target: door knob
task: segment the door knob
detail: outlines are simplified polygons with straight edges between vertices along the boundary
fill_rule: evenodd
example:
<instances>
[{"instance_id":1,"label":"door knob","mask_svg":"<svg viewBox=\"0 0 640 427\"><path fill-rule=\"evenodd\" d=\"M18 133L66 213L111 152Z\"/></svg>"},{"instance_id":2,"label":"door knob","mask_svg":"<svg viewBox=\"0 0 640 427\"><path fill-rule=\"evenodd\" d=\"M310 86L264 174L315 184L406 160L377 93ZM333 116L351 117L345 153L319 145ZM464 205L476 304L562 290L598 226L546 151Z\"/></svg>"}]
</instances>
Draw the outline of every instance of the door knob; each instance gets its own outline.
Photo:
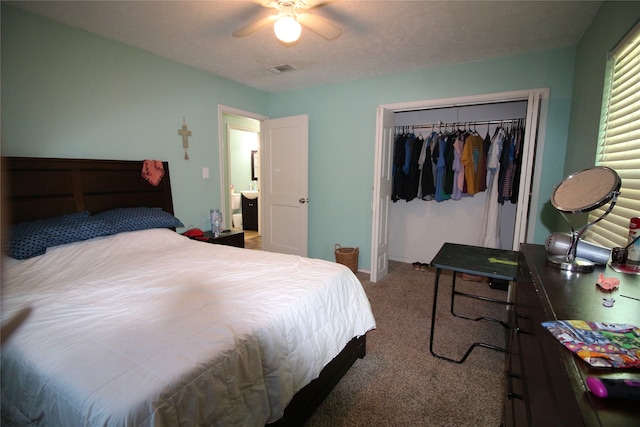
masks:
<instances>
[{"instance_id":1,"label":"door knob","mask_svg":"<svg viewBox=\"0 0 640 427\"><path fill-rule=\"evenodd\" d=\"M302 198L300 198L299 201L299 203L304 204L304 203L308 203L308 199Z\"/></svg>"}]
</instances>

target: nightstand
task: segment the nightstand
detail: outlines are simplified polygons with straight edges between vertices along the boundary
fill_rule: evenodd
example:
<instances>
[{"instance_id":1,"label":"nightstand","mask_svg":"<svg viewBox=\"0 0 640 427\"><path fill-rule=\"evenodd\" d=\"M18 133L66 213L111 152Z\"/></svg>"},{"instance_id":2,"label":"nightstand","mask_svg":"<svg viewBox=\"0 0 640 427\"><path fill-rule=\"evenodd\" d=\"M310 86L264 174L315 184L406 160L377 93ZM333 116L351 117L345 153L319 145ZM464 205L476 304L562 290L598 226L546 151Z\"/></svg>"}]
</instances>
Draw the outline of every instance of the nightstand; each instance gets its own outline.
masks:
<instances>
[{"instance_id":1,"label":"nightstand","mask_svg":"<svg viewBox=\"0 0 640 427\"><path fill-rule=\"evenodd\" d=\"M204 232L204 237L209 240L201 240L208 243L225 245L237 247L244 248L244 231L231 230L226 232L221 233L218 237L213 237L212 232L208 231Z\"/></svg>"}]
</instances>

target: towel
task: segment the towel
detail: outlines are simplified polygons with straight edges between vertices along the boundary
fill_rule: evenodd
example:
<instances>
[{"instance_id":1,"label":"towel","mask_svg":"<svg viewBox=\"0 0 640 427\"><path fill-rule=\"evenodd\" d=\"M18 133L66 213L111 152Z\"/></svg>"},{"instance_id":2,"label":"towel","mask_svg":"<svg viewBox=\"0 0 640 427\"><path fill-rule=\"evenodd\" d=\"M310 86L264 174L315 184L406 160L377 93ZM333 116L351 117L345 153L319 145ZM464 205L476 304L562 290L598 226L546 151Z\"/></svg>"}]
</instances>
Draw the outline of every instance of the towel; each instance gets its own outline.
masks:
<instances>
[{"instance_id":1,"label":"towel","mask_svg":"<svg viewBox=\"0 0 640 427\"><path fill-rule=\"evenodd\" d=\"M157 186L160 182L164 175L164 169L162 161L156 160L144 160L142 170L141 176L154 186Z\"/></svg>"},{"instance_id":2,"label":"towel","mask_svg":"<svg viewBox=\"0 0 640 427\"><path fill-rule=\"evenodd\" d=\"M573 352L590 365L595 367L612 368L640 368L640 328L631 324L610 323L578 320L560 320L556 321L542 322L542 326L546 328L560 343Z\"/></svg>"}]
</instances>

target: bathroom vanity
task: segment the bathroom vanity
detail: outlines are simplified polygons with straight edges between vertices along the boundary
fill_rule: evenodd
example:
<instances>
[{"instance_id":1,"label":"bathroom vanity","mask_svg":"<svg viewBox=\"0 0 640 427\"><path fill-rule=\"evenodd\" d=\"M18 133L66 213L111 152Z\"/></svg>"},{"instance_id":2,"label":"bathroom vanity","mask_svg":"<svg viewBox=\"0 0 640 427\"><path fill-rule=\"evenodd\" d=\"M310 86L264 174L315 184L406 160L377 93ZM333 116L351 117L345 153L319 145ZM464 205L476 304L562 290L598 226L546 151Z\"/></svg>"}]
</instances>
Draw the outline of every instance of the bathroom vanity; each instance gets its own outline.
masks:
<instances>
[{"instance_id":1,"label":"bathroom vanity","mask_svg":"<svg viewBox=\"0 0 640 427\"><path fill-rule=\"evenodd\" d=\"M258 191L242 191L242 222L244 230L251 230L258 231Z\"/></svg>"}]
</instances>

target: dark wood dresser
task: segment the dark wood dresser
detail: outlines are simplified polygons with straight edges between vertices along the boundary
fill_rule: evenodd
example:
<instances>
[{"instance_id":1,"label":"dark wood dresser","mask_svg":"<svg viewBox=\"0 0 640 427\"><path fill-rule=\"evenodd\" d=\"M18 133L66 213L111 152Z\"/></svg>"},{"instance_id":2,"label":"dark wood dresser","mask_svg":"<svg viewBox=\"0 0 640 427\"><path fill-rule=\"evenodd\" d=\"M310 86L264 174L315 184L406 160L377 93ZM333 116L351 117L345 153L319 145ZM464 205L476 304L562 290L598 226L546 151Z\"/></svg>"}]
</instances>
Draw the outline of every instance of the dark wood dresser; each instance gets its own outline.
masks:
<instances>
[{"instance_id":1,"label":"dark wood dresser","mask_svg":"<svg viewBox=\"0 0 640 427\"><path fill-rule=\"evenodd\" d=\"M543 245L524 244L521 248L520 271L513 298L515 304L511 314L513 326L509 345L504 420L504 426L640 426L640 400L604 399L594 396L588 389L585 383L586 376L596 376L604 378L640 378L640 370L594 369L562 345L540 323L544 321L563 320L587 320L640 325L640 301L622 295L640 299L640 276L617 273L607 266L597 266L595 271L590 273L574 273L561 270L547 263L547 253ZM595 285L600 272L607 277L618 277L621 281L619 289L610 293L603 292ZM615 298L614 306L609 308L603 305L603 298Z\"/></svg>"}]
</instances>

